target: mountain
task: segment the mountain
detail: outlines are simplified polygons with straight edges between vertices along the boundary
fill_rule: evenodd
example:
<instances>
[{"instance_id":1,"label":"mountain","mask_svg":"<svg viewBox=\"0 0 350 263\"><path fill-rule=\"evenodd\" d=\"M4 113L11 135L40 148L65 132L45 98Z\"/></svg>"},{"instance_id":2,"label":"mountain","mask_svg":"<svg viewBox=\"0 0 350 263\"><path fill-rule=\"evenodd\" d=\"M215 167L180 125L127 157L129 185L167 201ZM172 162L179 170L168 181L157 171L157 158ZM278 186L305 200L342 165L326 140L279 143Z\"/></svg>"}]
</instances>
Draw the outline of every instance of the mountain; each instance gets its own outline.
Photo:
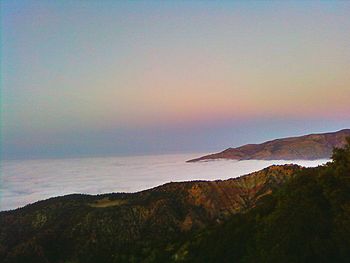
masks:
<instances>
[{"instance_id":1,"label":"mountain","mask_svg":"<svg viewBox=\"0 0 350 263\"><path fill-rule=\"evenodd\" d=\"M98 195L71 195L53 198L35 203L15 210L0 212L0 263L55 263L174 262L227 262L248 263L259 262L274 263L281 262L292 263L327 262L340 263L350 262L350 136L343 148L333 149L332 162L315 168L305 168L295 165L271 166L262 170L236 179L213 181L199 181L176 183L171 183L134 194L121 193Z\"/></svg>"},{"instance_id":2,"label":"mountain","mask_svg":"<svg viewBox=\"0 0 350 263\"><path fill-rule=\"evenodd\" d=\"M193 162L220 159L251 160L251 159L260 160L306 160L325 159L330 158L334 147L341 148L346 144L346 137L350 136L350 129L346 129L335 132L319 134L312 134L303 136L286 138L269 141L259 144L249 144L235 148L229 148L221 152L208 155L187 161L188 162Z\"/></svg>"},{"instance_id":3,"label":"mountain","mask_svg":"<svg viewBox=\"0 0 350 263\"><path fill-rule=\"evenodd\" d=\"M303 168L296 165L284 165L282 166L271 166L260 171L234 179L214 181L201 181L170 183L148 190L136 193L118 193L93 196L87 195L71 195L49 199L32 204L19 209L0 213L0 258L5 262L132 262L152 262L152 258L158 256L164 249L169 253L174 250L174 240L185 238L192 233L203 229L211 225L221 224L233 215L253 208L260 199L279 187Z\"/></svg>"}]
</instances>

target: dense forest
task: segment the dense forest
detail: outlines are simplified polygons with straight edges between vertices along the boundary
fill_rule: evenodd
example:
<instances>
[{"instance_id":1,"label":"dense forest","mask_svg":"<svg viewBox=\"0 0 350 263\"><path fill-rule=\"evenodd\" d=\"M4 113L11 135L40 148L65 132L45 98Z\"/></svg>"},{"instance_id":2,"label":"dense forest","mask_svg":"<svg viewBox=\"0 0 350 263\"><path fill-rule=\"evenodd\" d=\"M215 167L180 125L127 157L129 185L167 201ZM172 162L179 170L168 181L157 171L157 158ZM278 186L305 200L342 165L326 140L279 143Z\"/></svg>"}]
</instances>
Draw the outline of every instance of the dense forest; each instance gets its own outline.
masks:
<instances>
[{"instance_id":1,"label":"dense forest","mask_svg":"<svg viewBox=\"0 0 350 263\"><path fill-rule=\"evenodd\" d=\"M340 149L334 149L331 162L316 168L287 167L287 172L283 172L286 168L271 168L245 178L230 181L226 183L195 182L172 184L136 194L115 194L107 199L104 195L99 197L78 195L56 198L44 201L20 209L0 213L0 258L3 263L28 262L79 262L83 263L96 262L264 262L350 262L350 137L346 146ZM284 178L278 181L279 176Z\"/></svg>"}]
</instances>

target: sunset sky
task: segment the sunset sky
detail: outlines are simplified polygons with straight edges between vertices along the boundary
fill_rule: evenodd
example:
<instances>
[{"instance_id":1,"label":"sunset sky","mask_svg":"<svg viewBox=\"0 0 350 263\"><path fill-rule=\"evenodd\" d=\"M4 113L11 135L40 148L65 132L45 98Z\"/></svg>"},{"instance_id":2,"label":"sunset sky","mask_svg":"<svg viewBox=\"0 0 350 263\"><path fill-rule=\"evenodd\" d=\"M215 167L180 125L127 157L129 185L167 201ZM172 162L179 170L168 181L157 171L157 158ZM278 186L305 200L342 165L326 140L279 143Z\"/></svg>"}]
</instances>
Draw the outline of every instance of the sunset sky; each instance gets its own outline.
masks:
<instances>
[{"instance_id":1,"label":"sunset sky","mask_svg":"<svg viewBox=\"0 0 350 263\"><path fill-rule=\"evenodd\" d=\"M257 1L68 1L1 1L1 118L3 158L43 158L100 155L129 155L183 152L207 152L282 137L350 128L350 2L322 1L273 1L269 2Z\"/></svg>"}]
</instances>

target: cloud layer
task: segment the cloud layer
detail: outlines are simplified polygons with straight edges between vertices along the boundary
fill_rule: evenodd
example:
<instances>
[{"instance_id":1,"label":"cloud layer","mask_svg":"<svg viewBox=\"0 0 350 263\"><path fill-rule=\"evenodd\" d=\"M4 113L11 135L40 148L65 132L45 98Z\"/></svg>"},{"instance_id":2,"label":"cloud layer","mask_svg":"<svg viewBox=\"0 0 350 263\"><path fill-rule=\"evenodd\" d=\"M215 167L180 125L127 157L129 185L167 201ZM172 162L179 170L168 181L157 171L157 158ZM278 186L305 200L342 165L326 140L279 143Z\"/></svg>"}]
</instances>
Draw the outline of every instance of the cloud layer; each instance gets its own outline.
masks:
<instances>
[{"instance_id":1,"label":"cloud layer","mask_svg":"<svg viewBox=\"0 0 350 263\"><path fill-rule=\"evenodd\" d=\"M196 180L211 180L232 178L258 170L273 164L295 163L305 166L316 166L328 160L304 161L242 161L224 160L194 163L185 163L185 161L202 154L179 154L177 155L143 156L135 157L80 158L74 159L39 160L26 160L4 161L2 165L2 181L0 189L0 210L14 209L36 201L60 195L75 193L97 194L111 192L134 192L157 186L168 182Z\"/></svg>"}]
</instances>

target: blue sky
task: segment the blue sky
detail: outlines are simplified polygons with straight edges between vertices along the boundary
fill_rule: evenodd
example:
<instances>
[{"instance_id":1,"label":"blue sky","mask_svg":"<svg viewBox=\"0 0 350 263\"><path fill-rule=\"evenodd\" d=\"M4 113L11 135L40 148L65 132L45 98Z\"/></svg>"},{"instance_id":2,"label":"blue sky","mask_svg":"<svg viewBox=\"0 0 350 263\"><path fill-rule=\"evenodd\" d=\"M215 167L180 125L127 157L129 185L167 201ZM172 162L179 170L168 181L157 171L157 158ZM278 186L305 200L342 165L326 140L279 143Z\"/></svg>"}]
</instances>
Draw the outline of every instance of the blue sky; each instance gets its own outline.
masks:
<instances>
[{"instance_id":1,"label":"blue sky","mask_svg":"<svg viewBox=\"0 0 350 263\"><path fill-rule=\"evenodd\" d=\"M250 142L259 142L277 137L338 130L350 127L350 3L341 1L286 1L282 2L246 1L2 1L1 20L1 106L2 150L3 158L43 158L116 154L126 155L180 152L213 151Z\"/></svg>"}]
</instances>

